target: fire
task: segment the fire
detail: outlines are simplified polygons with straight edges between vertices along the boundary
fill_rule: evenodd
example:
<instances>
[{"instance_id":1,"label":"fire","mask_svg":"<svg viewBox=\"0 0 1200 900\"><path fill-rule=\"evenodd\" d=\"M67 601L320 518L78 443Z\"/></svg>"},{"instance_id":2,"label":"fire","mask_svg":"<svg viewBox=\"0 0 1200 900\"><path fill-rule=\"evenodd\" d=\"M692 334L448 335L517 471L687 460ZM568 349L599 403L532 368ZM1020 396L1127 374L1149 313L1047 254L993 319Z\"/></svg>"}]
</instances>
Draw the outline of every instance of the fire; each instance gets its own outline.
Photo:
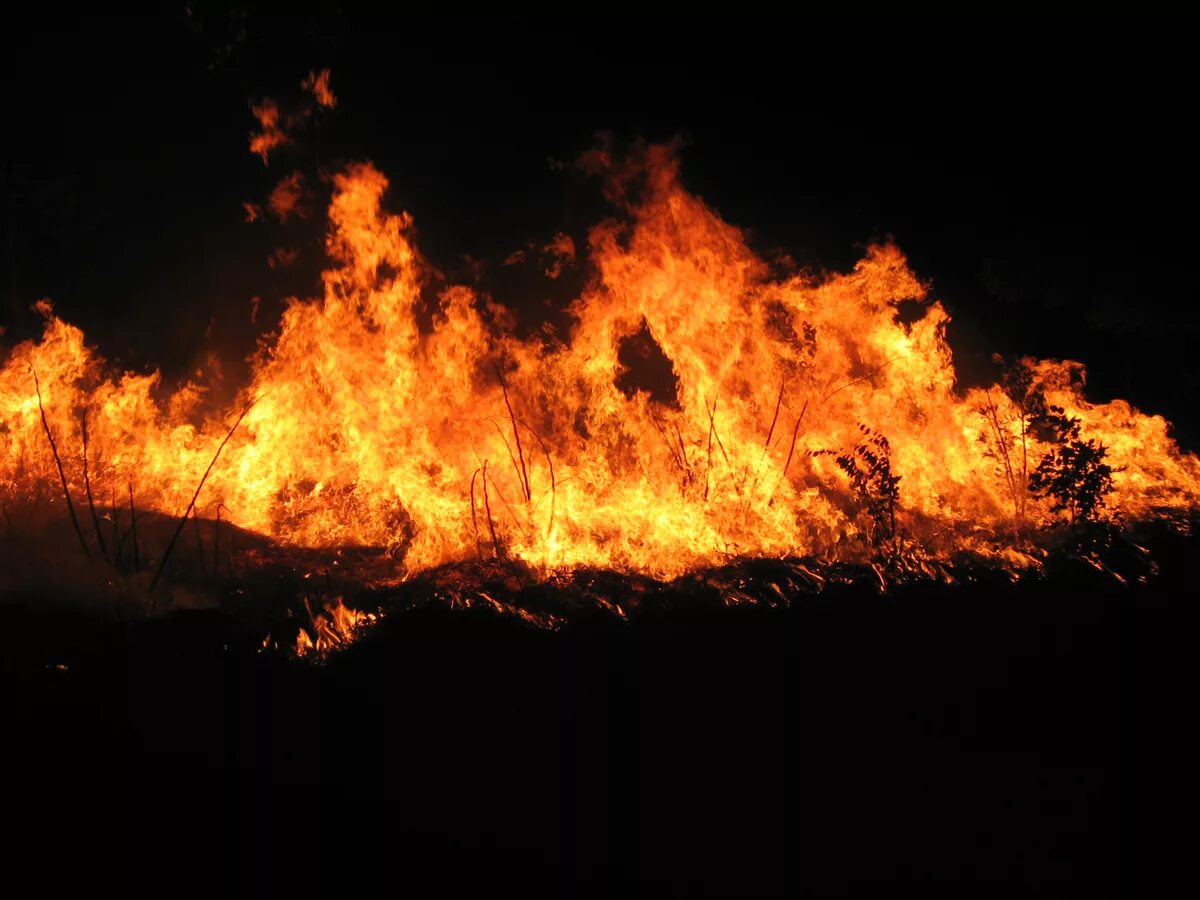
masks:
<instances>
[{"instance_id":1,"label":"fire","mask_svg":"<svg viewBox=\"0 0 1200 900\"><path fill-rule=\"evenodd\" d=\"M300 85L304 89L310 91L320 106L327 108L335 108L337 100L330 86L331 73L329 69L323 69L318 72L310 72Z\"/></svg>"},{"instance_id":2,"label":"fire","mask_svg":"<svg viewBox=\"0 0 1200 900\"><path fill-rule=\"evenodd\" d=\"M850 273L778 276L748 246L743 233L682 187L672 150L653 146L630 163L594 156L622 215L594 226L580 248L564 234L552 243L557 266L573 260L592 274L572 307L570 333L517 337L512 313L466 285L445 287L427 328L421 291L433 274L414 244L412 218L386 207L387 177L367 162L334 175L322 298L290 303L233 411L197 422L205 386L189 382L162 401L159 375L115 374L45 302L43 338L12 347L0 371L0 496L7 511L64 495L46 431L57 441L66 493L82 511L89 492L129 498L129 506L179 516L195 497L198 515L224 518L283 544L303 547L372 546L390 550L398 574L469 559L514 558L545 576L581 567L602 567L666 578L738 557L941 556L968 549L1018 568L1028 560L1023 536L1062 517L1034 476L1064 439L1045 423L1075 421L1074 441L1100 448L1112 482L1097 489L1096 515L1144 520L1197 508L1200 460L1176 447L1164 418L1139 412L1122 400L1095 404L1084 399L1084 369L1073 362L1023 360L1012 369L1017 383L960 391L946 337L947 314L893 244L873 245ZM667 385L631 387L627 347L638 340L664 361ZM340 602L308 641L316 645L344 631ZM277 115L263 115L262 155L282 138ZM914 322L897 316L899 301L918 301L925 313Z\"/></svg>"},{"instance_id":3,"label":"fire","mask_svg":"<svg viewBox=\"0 0 1200 900\"><path fill-rule=\"evenodd\" d=\"M345 605L340 595L324 602L321 612L314 612L309 598L303 599L310 621L310 628L299 628L294 648L296 655L302 657L312 653L327 653L352 642L360 631L377 621L377 615L356 610ZM270 636L263 643L266 648Z\"/></svg>"}]
</instances>

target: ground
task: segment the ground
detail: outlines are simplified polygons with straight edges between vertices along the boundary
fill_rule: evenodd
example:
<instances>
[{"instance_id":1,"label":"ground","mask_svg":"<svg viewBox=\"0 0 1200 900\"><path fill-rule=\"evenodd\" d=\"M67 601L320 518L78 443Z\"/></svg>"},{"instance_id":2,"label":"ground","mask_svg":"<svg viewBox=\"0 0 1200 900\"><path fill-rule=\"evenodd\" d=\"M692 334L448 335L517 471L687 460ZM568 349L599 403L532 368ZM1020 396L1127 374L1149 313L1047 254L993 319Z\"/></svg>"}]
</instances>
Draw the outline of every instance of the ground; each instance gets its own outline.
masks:
<instances>
[{"instance_id":1,"label":"ground","mask_svg":"<svg viewBox=\"0 0 1200 900\"><path fill-rule=\"evenodd\" d=\"M19 883L31 877L45 890L112 887L125 894L365 892L371 883L406 894L468 895L647 896L894 896L899 887L944 896L1133 896L1174 857L1166 815L1182 806L1178 777L1186 751L1177 710L1184 700L1188 637L1175 623L1195 595L1188 568L1195 540L1176 536L1156 547L1161 572L1147 585L1129 587L1077 570L1009 585L1001 579L939 587L927 583L885 594L861 584L834 588L775 607L716 608L676 595L639 616L584 618L548 632L488 609L452 610L436 602L398 609L353 645L316 664L258 650L243 621L217 611L188 611L135 621L11 602L4 613L6 872Z\"/></svg>"}]
</instances>

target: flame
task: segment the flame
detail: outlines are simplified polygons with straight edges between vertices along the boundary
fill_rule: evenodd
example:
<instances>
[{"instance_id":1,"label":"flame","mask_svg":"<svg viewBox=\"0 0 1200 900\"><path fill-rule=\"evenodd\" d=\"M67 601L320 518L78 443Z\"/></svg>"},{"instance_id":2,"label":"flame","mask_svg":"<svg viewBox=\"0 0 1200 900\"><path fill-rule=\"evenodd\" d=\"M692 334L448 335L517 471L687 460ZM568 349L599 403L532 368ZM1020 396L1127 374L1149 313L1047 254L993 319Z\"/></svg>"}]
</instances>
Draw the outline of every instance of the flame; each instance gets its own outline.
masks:
<instances>
[{"instance_id":1,"label":"flame","mask_svg":"<svg viewBox=\"0 0 1200 900\"><path fill-rule=\"evenodd\" d=\"M295 215L300 218L306 218L307 213L302 204L304 194L303 175L298 171L294 171L278 182L271 192L268 198L268 204L270 209L281 222L286 223L290 216Z\"/></svg>"},{"instance_id":2,"label":"flame","mask_svg":"<svg viewBox=\"0 0 1200 900\"><path fill-rule=\"evenodd\" d=\"M252 113L259 122L260 132L250 134L249 147L251 152L259 155L265 166L269 161L269 155L272 150L288 142L289 138L282 125L280 108L276 102L268 97L260 104L251 106Z\"/></svg>"},{"instance_id":3,"label":"flame","mask_svg":"<svg viewBox=\"0 0 1200 900\"><path fill-rule=\"evenodd\" d=\"M311 93L320 106L331 109L336 106L337 100L330 87L331 71L327 68L317 72L312 72L301 82L301 87Z\"/></svg>"},{"instance_id":4,"label":"flame","mask_svg":"<svg viewBox=\"0 0 1200 900\"><path fill-rule=\"evenodd\" d=\"M619 166L603 151L588 159L604 175L623 215L592 227L583 249L562 234L548 248L557 261L589 266L593 276L570 307L570 332L518 338L511 313L466 285L445 287L426 327L421 289L435 280L414 244L412 217L386 209L387 178L368 162L334 175L322 299L289 303L272 341L263 345L236 410L256 399L213 465L236 414L195 422L204 389L190 382L162 401L159 375L112 374L75 328L39 303L46 324L40 340L16 345L0 369L0 496L7 509L53 493L60 478L44 430L55 436L69 493L82 498L86 479L103 495L130 487L138 508L179 515L202 483L195 507L204 516L220 507L235 524L300 547L370 546L388 548L407 572L468 559L511 558L547 575L588 565L665 577L744 556L832 556L861 552L883 525L870 523L849 462L859 446L884 457L896 491L887 532L933 558L968 548L1017 568L1034 564L1017 535L1056 519L1049 503L1029 491L1029 475L1049 450L1002 385L959 391L945 329L950 318L894 244L873 245L847 274L778 276L749 248L742 232L681 186L672 149L651 146L634 162ZM1086 401L1079 363L1024 360L1020 366L1048 402L1079 422L1080 438L1100 441L1114 470L1106 514L1139 520L1197 508L1200 461L1176 447L1163 417L1141 413L1123 401ZM668 385L639 386L627 349L638 342L661 360ZM306 639L317 646L344 631L340 603ZM896 313L900 300L921 301L924 315L906 323ZM83 475L83 412L89 428L89 475Z\"/></svg>"},{"instance_id":5,"label":"flame","mask_svg":"<svg viewBox=\"0 0 1200 900\"><path fill-rule=\"evenodd\" d=\"M294 648L296 655L302 657L311 653L327 653L351 643L361 630L375 623L378 617L374 614L362 612L346 606L342 597L338 596L324 602L322 613L314 613L309 599L305 598L304 603L310 617L311 629L299 628ZM269 634L262 644L265 650L269 641Z\"/></svg>"}]
</instances>

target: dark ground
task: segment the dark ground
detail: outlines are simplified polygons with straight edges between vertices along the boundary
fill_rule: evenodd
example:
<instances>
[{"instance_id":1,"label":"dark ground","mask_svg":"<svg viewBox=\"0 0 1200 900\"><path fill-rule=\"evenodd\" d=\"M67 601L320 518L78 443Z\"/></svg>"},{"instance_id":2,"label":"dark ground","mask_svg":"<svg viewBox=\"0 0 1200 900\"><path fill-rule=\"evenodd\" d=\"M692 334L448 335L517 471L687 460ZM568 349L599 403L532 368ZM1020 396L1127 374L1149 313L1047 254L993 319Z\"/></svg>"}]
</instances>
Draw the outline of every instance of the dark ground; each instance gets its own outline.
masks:
<instances>
[{"instance_id":1,"label":"dark ground","mask_svg":"<svg viewBox=\"0 0 1200 900\"><path fill-rule=\"evenodd\" d=\"M1075 571L1007 588L1001 578L947 588L917 586L884 597L864 587L833 587L783 608L703 610L684 599L624 622L594 618L551 634L476 610L454 612L437 605L391 614L356 644L319 666L254 651L254 636L228 616L195 612L131 624L11 605L4 613L6 879L33 878L48 893L101 886L128 895L223 891L269 896L321 890L354 896L372 885L416 895L889 896L906 887L928 896L1136 897L1182 861L1186 842L1170 816L1184 812L1192 632L1179 628L1196 595L1189 567L1195 540L1166 538L1155 550L1163 571L1150 586L1129 588Z\"/></svg>"}]
</instances>

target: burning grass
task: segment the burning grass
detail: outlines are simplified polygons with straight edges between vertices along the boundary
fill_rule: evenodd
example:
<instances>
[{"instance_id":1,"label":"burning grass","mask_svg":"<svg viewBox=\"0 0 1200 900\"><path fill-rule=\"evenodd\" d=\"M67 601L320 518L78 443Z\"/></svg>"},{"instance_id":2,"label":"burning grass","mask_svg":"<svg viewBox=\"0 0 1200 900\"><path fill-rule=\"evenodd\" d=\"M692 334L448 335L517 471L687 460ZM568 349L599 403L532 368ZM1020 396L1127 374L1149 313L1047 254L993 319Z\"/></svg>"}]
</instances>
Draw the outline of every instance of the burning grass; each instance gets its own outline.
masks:
<instances>
[{"instance_id":1,"label":"burning grass","mask_svg":"<svg viewBox=\"0 0 1200 900\"><path fill-rule=\"evenodd\" d=\"M415 247L411 217L386 210L387 178L370 164L355 164L333 178L323 298L290 303L273 338L264 343L236 407L206 419L196 413L205 388L188 383L165 398L159 377L116 373L43 301L44 337L10 348L0 368L0 549L11 558L0 589L70 594L133 610L238 604L249 598L282 596L287 628L272 620L268 644L324 652L353 641L388 592L498 613L549 630L582 613L627 619L646 598L689 594L726 606L777 604L847 578L885 589L906 583L1037 576L1056 559L1072 559L1125 583L1149 577L1153 564L1135 550L1139 528L1189 524L1200 504L1200 459L1175 445L1166 421L1122 402L1089 402L1081 364L1018 359L991 388L960 389L944 332L949 318L894 245L875 245L849 274L776 277L735 228L682 186L671 149L651 146L622 161L603 148L586 160L605 183L615 214L588 235L586 287L570 307L571 329L521 338L510 312L466 285L445 287L431 310L424 299L436 277ZM634 370L643 357L672 385L669 391ZM899 314L916 299L921 316Z\"/></svg>"},{"instance_id":2,"label":"burning grass","mask_svg":"<svg viewBox=\"0 0 1200 900\"><path fill-rule=\"evenodd\" d=\"M397 619L438 609L465 620L481 618L546 632L601 624L616 628L666 615L707 614L739 609L783 610L853 591L883 594L957 585L999 586L1047 580L1099 580L1128 589L1153 582L1157 571L1153 548L1171 534L1187 536L1196 528L1194 514L1120 528L1104 523L1039 531L1019 541L982 543L950 555L931 555L917 542L894 542L880 549L861 539L822 557L738 557L670 579L594 566L544 572L516 558L490 556L413 572L389 548L345 547L334 550L290 547L218 521L192 518L192 527L180 529L177 521L151 512L137 513L139 568L131 565L132 524L124 523L125 561L81 556L63 520L46 522L43 531L0 545L5 572L0 594L41 610L74 606L94 613L104 609L120 618L171 615L192 610L218 611L230 617L266 651L320 660L364 637L382 618ZM124 518L117 518L114 533L121 534Z\"/></svg>"}]
</instances>

